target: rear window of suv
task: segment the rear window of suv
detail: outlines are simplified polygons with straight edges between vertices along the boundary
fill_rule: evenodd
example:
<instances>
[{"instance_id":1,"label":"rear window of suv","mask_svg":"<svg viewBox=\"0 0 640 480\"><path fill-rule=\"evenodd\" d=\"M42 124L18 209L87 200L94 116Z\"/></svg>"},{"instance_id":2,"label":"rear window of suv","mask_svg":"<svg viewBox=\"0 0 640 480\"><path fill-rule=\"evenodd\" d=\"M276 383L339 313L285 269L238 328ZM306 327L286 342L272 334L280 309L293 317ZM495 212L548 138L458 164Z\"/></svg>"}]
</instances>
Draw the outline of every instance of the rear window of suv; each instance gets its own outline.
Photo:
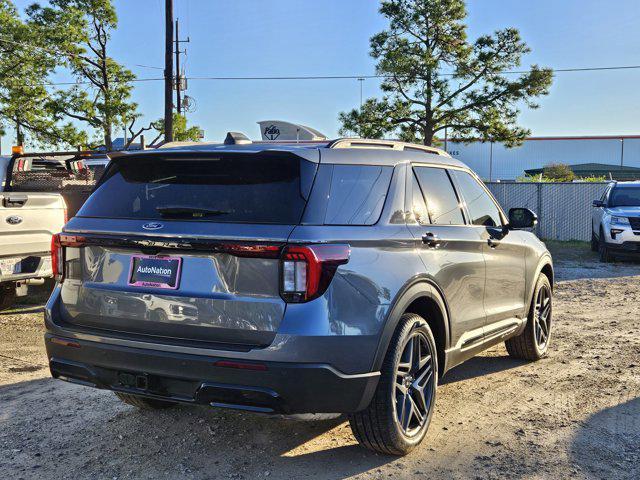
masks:
<instances>
[{"instance_id":1,"label":"rear window of suv","mask_svg":"<svg viewBox=\"0 0 640 480\"><path fill-rule=\"evenodd\" d=\"M81 217L139 219L190 220L237 223L284 224L299 224L317 165L293 155L255 154L229 154L215 157L164 158L155 156L121 159L114 161L98 187L77 214Z\"/></svg>"}]
</instances>

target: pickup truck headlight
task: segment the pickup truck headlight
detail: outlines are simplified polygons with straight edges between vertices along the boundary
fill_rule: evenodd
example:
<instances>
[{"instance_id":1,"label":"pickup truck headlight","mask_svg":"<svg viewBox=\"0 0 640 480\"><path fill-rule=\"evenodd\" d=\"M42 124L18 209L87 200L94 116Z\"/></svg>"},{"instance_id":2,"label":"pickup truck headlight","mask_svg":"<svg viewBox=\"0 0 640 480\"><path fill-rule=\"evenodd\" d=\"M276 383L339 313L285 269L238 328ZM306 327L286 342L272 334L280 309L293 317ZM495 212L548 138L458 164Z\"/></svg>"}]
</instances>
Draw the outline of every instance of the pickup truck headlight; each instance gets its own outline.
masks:
<instances>
[{"instance_id":1,"label":"pickup truck headlight","mask_svg":"<svg viewBox=\"0 0 640 480\"><path fill-rule=\"evenodd\" d=\"M629 227L630 225L629 219L627 217L615 216L611 216L610 223L610 225L615 226Z\"/></svg>"}]
</instances>

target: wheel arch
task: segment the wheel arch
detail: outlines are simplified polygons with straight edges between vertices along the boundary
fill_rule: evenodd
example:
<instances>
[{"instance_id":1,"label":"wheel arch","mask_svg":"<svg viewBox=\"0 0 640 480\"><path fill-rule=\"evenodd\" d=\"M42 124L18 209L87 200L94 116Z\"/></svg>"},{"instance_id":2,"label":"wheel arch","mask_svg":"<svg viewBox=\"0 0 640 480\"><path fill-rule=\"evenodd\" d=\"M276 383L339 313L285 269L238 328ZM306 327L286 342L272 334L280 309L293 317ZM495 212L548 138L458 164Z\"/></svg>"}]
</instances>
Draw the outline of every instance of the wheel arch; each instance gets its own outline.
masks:
<instances>
[{"instance_id":1,"label":"wheel arch","mask_svg":"<svg viewBox=\"0 0 640 480\"><path fill-rule=\"evenodd\" d=\"M527 317L529 315L533 300L533 297L537 283L539 277L541 273L544 273L550 281L552 292L554 288L555 278L553 265L552 260L550 255L546 254L540 260L534 274L529 290L527 300L528 298L527 309Z\"/></svg>"},{"instance_id":2,"label":"wheel arch","mask_svg":"<svg viewBox=\"0 0 640 480\"><path fill-rule=\"evenodd\" d=\"M423 317L429 325L432 331L438 352L438 364L439 376L443 375L446 370L446 356L445 351L449 348L450 338L450 321L449 312L445 298L440 289L434 281L427 277L417 277L408 282L395 297L384 325L383 329L374 358L373 371L380 370L394 333L404 313L414 313Z\"/></svg>"}]
</instances>

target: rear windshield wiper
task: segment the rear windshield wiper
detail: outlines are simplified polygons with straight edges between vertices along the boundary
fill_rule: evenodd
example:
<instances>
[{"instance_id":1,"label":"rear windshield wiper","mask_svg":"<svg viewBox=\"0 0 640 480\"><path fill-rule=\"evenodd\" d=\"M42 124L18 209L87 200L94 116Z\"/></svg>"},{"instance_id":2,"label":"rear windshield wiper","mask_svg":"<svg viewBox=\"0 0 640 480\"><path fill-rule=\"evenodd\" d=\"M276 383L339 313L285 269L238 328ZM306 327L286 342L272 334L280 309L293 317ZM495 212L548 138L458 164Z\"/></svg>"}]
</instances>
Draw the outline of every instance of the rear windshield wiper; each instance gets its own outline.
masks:
<instances>
[{"instance_id":1,"label":"rear windshield wiper","mask_svg":"<svg viewBox=\"0 0 640 480\"><path fill-rule=\"evenodd\" d=\"M210 216L214 216L223 215L231 213L230 211L194 207L178 206L157 206L156 210L162 217L199 218Z\"/></svg>"}]
</instances>

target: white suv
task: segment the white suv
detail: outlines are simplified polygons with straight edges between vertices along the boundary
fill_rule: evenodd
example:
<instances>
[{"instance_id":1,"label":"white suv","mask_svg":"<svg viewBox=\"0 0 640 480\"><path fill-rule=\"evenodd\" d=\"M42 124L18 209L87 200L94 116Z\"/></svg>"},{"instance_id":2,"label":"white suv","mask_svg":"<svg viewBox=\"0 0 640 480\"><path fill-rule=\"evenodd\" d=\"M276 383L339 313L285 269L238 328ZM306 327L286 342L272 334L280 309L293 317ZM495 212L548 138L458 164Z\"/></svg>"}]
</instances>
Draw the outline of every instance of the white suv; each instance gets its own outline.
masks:
<instances>
[{"instance_id":1,"label":"white suv","mask_svg":"<svg viewBox=\"0 0 640 480\"><path fill-rule=\"evenodd\" d=\"M640 254L640 181L634 182L614 182L609 185L600 199L593 202L592 227L592 235L591 246L593 251L598 251L602 262L611 262L615 254Z\"/></svg>"}]
</instances>

